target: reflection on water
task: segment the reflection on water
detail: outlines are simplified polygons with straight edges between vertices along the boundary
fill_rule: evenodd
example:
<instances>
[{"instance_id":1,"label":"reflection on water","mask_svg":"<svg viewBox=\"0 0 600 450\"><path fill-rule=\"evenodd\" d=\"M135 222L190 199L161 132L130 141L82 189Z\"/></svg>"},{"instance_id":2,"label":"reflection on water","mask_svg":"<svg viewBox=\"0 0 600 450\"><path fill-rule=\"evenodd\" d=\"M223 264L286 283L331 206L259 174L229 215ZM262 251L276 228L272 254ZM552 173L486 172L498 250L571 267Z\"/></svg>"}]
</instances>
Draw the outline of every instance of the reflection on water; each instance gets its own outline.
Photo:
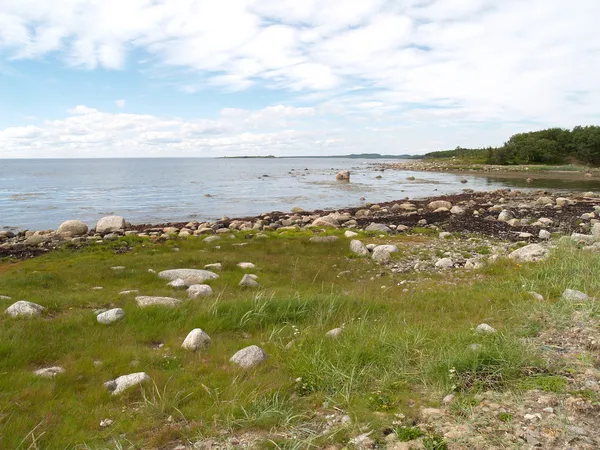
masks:
<instances>
[{"instance_id":1,"label":"reflection on water","mask_svg":"<svg viewBox=\"0 0 600 450\"><path fill-rule=\"evenodd\" d=\"M371 160L319 159L114 159L92 160L0 160L0 228L9 226L34 229L55 228L65 219L79 219L93 226L101 216L118 213L133 223L158 223L193 219L214 220L226 215L231 217L255 215L275 210L288 211L296 205L306 210L337 208L365 204L359 200L363 196L370 203L461 192L465 188L488 190L506 187L526 189L565 190L600 190L600 182L593 180L559 180L539 178L528 184L525 179L526 174L519 178L502 178L436 173L423 173L387 170L383 172L373 169ZM350 184L335 182L336 171L348 169L352 172ZM459 182L464 178L468 180L467 185Z\"/></svg>"}]
</instances>

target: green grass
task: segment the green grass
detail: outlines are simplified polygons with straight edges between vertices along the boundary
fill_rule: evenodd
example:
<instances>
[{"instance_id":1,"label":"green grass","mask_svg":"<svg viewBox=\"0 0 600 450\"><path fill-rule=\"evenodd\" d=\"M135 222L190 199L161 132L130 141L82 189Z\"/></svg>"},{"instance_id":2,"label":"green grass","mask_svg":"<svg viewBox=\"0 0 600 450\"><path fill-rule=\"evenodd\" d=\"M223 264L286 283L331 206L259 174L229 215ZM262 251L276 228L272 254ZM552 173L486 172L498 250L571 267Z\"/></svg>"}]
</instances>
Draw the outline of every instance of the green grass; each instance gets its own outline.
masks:
<instances>
[{"instance_id":1,"label":"green grass","mask_svg":"<svg viewBox=\"0 0 600 450\"><path fill-rule=\"evenodd\" d=\"M42 317L25 320L0 316L0 448L162 448L176 442L194 442L202 437L256 430L299 430L296 442L306 442L303 447L284 440L270 443L275 448L318 448L322 439L312 428L318 409L339 408L359 423L378 423L389 428L397 411L410 416L421 405L435 405L443 393L454 390L465 395L488 389L509 389L514 386L556 389L560 383L536 352L520 339L531 326L528 313L557 314L570 307L556 302L565 286L595 294L600 293L600 257L564 246L546 263L520 267L505 261L476 271L457 272L449 288L444 275L427 274L427 278L406 292L396 283L416 276L395 274L378 279L381 267L367 259L347 258L349 239L321 245L307 242L312 233L295 233L291 238L269 233L269 239L251 240L249 232L210 245L193 238L157 244L137 238L59 251L31 260L0 263L0 294L14 298L0 301L2 309L20 298L44 305L48 310ZM120 296L120 290L138 289L141 295L166 295L185 299L185 291L175 291L147 269L200 268L215 261L224 264L220 278L210 282L215 294L207 298L185 301L179 308L137 308L132 295ZM227 361L235 351L252 344L260 345L270 357L266 363L250 372L237 369ZM148 373L153 382L111 398L101 383L138 370ZM206 351L188 353L179 347L189 330L200 327L211 336L213 343ZM245 272L235 265L243 260L256 263L261 289L245 291L236 285ZM94 309L120 306L126 313L124 319L107 327L96 323ZM412 240L423 243L425 236L364 238L366 242L393 242L409 253ZM51 380L34 377L32 370L52 365L61 365L67 371ZM475 336L473 329L483 321L500 330L496 336ZM333 327L343 327L343 334L335 340L323 337ZM445 448L445 442L430 436L426 448ZM534 289L548 300L535 303L526 293ZM98 423L107 417L115 421L111 427L101 428ZM350 434L338 431L331 439L344 441ZM473 342L483 346L476 353L468 347ZM111 267L123 265L127 269L115 272ZM350 271L350 276L336 277L341 271ZM545 373L544 377L531 378L531 373Z\"/></svg>"}]
</instances>

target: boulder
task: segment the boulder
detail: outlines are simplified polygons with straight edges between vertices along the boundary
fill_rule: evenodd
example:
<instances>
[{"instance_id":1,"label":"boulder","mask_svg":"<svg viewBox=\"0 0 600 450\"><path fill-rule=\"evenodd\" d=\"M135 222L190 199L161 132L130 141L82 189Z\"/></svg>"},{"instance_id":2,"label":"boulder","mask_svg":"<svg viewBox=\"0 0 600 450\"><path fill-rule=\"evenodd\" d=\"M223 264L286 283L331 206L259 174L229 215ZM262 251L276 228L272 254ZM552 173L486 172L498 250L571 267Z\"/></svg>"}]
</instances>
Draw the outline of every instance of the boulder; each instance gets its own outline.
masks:
<instances>
[{"instance_id":1,"label":"boulder","mask_svg":"<svg viewBox=\"0 0 600 450\"><path fill-rule=\"evenodd\" d=\"M7 308L5 312L8 315L13 317L22 316L36 316L41 314L46 309L42 306L28 301L18 301Z\"/></svg>"},{"instance_id":2,"label":"boulder","mask_svg":"<svg viewBox=\"0 0 600 450\"><path fill-rule=\"evenodd\" d=\"M213 291L211 287L205 284L197 284L189 287L187 290L188 297L194 299L200 297L209 296L213 294Z\"/></svg>"},{"instance_id":3,"label":"boulder","mask_svg":"<svg viewBox=\"0 0 600 450\"><path fill-rule=\"evenodd\" d=\"M551 197L543 196L544 197L539 197L536 201L537 204L540 205L544 206L547 205L552 205L554 202L552 198Z\"/></svg>"},{"instance_id":4,"label":"boulder","mask_svg":"<svg viewBox=\"0 0 600 450\"><path fill-rule=\"evenodd\" d=\"M340 336L342 334L343 330L342 328L334 328L326 333L325 336L331 338L336 338Z\"/></svg>"},{"instance_id":5,"label":"boulder","mask_svg":"<svg viewBox=\"0 0 600 450\"><path fill-rule=\"evenodd\" d=\"M388 263L391 258L391 253L398 252L398 248L394 245L380 245L373 248L372 259L380 263Z\"/></svg>"},{"instance_id":6,"label":"boulder","mask_svg":"<svg viewBox=\"0 0 600 450\"><path fill-rule=\"evenodd\" d=\"M106 325L111 324L123 318L126 313L120 308L115 308L101 313L97 315L97 319L98 323L104 324Z\"/></svg>"},{"instance_id":7,"label":"boulder","mask_svg":"<svg viewBox=\"0 0 600 450\"><path fill-rule=\"evenodd\" d=\"M59 227L57 231L58 234L69 233L73 236L80 236L84 235L88 233L88 226L84 223L78 220L69 220L62 223Z\"/></svg>"},{"instance_id":8,"label":"boulder","mask_svg":"<svg viewBox=\"0 0 600 450\"><path fill-rule=\"evenodd\" d=\"M256 268L255 264L254 264L250 262L241 262L237 264L238 267L245 270L252 269Z\"/></svg>"},{"instance_id":9,"label":"boulder","mask_svg":"<svg viewBox=\"0 0 600 450\"><path fill-rule=\"evenodd\" d=\"M429 203L428 207L432 210L436 210L440 208L445 208L449 211L452 207L452 203L448 201L440 200L436 200L438 201L433 201Z\"/></svg>"},{"instance_id":10,"label":"boulder","mask_svg":"<svg viewBox=\"0 0 600 450\"><path fill-rule=\"evenodd\" d=\"M239 284L240 287L247 287L251 288L258 287L260 286L258 282L250 275L249 274L245 274Z\"/></svg>"},{"instance_id":11,"label":"boulder","mask_svg":"<svg viewBox=\"0 0 600 450\"><path fill-rule=\"evenodd\" d=\"M458 206L453 206L450 210L451 214L457 215L461 215L465 213L465 211L462 207Z\"/></svg>"},{"instance_id":12,"label":"boulder","mask_svg":"<svg viewBox=\"0 0 600 450\"><path fill-rule=\"evenodd\" d=\"M309 239L309 242L316 243L331 243L335 242L339 239L338 236L314 236Z\"/></svg>"},{"instance_id":13,"label":"boulder","mask_svg":"<svg viewBox=\"0 0 600 450\"><path fill-rule=\"evenodd\" d=\"M344 236L347 238L353 238L359 235L358 234L358 233L348 230L346 232L345 230Z\"/></svg>"},{"instance_id":14,"label":"boulder","mask_svg":"<svg viewBox=\"0 0 600 450\"><path fill-rule=\"evenodd\" d=\"M46 235L39 234L37 231L36 233L28 237L24 242L25 245L30 246L37 246L41 244L45 243L50 240L50 236Z\"/></svg>"},{"instance_id":15,"label":"boulder","mask_svg":"<svg viewBox=\"0 0 600 450\"><path fill-rule=\"evenodd\" d=\"M435 268L448 269L453 268L454 264L454 262L449 258L443 258L438 260L435 264Z\"/></svg>"},{"instance_id":16,"label":"boulder","mask_svg":"<svg viewBox=\"0 0 600 450\"><path fill-rule=\"evenodd\" d=\"M558 197L556 200L556 205L559 207L563 207L567 206L572 205L575 203L573 200L566 198L562 197Z\"/></svg>"},{"instance_id":17,"label":"boulder","mask_svg":"<svg viewBox=\"0 0 600 450\"><path fill-rule=\"evenodd\" d=\"M542 239L546 240L551 239L552 235L549 231L543 229L539 232L538 236L541 240Z\"/></svg>"},{"instance_id":18,"label":"boulder","mask_svg":"<svg viewBox=\"0 0 600 450\"><path fill-rule=\"evenodd\" d=\"M539 244L531 244L516 250L509 254L509 258L515 261L520 262L535 262L543 260L547 258L549 254L548 249L543 246Z\"/></svg>"},{"instance_id":19,"label":"boulder","mask_svg":"<svg viewBox=\"0 0 600 450\"><path fill-rule=\"evenodd\" d=\"M566 289L563 293L561 298L566 301L579 302L586 301L590 299L588 295L578 290Z\"/></svg>"},{"instance_id":20,"label":"boulder","mask_svg":"<svg viewBox=\"0 0 600 450\"><path fill-rule=\"evenodd\" d=\"M365 245L362 242L358 240L352 240L350 244L350 251L355 254L361 256L365 256L369 254L369 252Z\"/></svg>"},{"instance_id":21,"label":"boulder","mask_svg":"<svg viewBox=\"0 0 600 450\"><path fill-rule=\"evenodd\" d=\"M340 227L339 222L335 219L329 216L324 216L326 217L320 217L314 220L311 226L325 227L338 228Z\"/></svg>"},{"instance_id":22,"label":"boulder","mask_svg":"<svg viewBox=\"0 0 600 450\"><path fill-rule=\"evenodd\" d=\"M215 270L218 271L222 271L222 264L220 263L214 263L212 264L208 264L204 266L204 269L207 270L211 271Z\"/></svg>"},{"instance_id":23,"label":"boulder","mask_svg":"<svg viewBox=\"0 0 600 450\"><path fill-rule=\"evenodd\" d=\"M211 243L217 241L218 241L222 238L221 237L213 235L214 236L209 236L203 239L203 241L207 243Z\"/></svg>"},{"instance_id":24,"label":"boulder","mask_svg":"<svg viewBox=\"0 0 600 450\"><path fill-rule=\"evenodd\" d=\"M109 392L113 395L118 395L127 389L145 382L150 380L150 378L145 372L139 372L121 376L113 380L104 383L104 385Z\"/></svg>"},{"instance_id":25,"label":"boulder","mask_svg":"<svg viewBox=\"0 0 600 450\"><path fill-rule=\"evenodd\" d=\"M54 366L50 367L44 368L34 371L34 375L44 378L53 378L57 375L65 372L64 368L63 368L59 366Z\"/></svg>"},{"instance_id":26,"label":"boulder","mask_svg":"<svg viewBox=\"0 0 600 450\"><path fill-rule=\"evenodd\" d=\"M591 232L594 237L596 241L600 241L600 223L594 223L592 227Z\"/></svg>"},{"instance_id":27,"label":"boulder","mask_svg":"<svg viewBox=\"0 0 600 450\"><path fill-rule=\"evenodd\" d=\"M345 171L341 171L336 174L336 180L341 181L350 181L350 171L344 170Z\"/></svg>"},{"instance_id":28,"label":"boulder","mask_svg":"<svg viewBox=\"0 0 600 450\"><path fill-rule=\"evenodd\" d=\"M371 223L370 225L366 227L365 231L383 233L391 233L392 230L387 226L383 224L375 223Z\"/></svg>"},{"instance_id":29,"label":"boulder","mask_svg":"<svg viewBox=\"0 0 600 450\"><path fill-rule=\"evenodd\" d=\"M148 296L136 296L135 299L139 307L158 306L163 306L172 307L176 306L182 302L175 298L170 297Z\"/></svg>"},{"instance_id":30,"label":"boulder","mask_svg":"<svg viewBox=\"0 0 600 450\"><path fill-rule=\"evenodd\" d=\"M498 221L503 222L507 222L515 218L512 212L508 210L504 210L502 211L501 211L497 219Z\"/></svg>"},{"instance_id":31,"label":"boulder","mask_svg":"<svg viewBox=\"0 0 600 450\"><path fill-rule=\"evenodd\" d=\"M100 219L97 223L96 228L96 232L102 234L108 233L115 232L122 230L126 227L126 223L124 218L120 216L107 216Z\"/></svg>"},{"instance_id":32,"label":"boulder","mask_svg":"<svg viewBox=\"0 0 600 450\"><path fill-rule=\"evenodd\" d=\"M167 283L167 286L172 287L176 289L182 289L186 287L187 286L184 280L180 278L178 278L174 280Z\"/></svg>"},{"instance_id":33,"label":"boulder","mask_svg":"<svg viewBox=\"0 0 600 450\"><path fill-rule=\"evenodd\" d=\"M544 297L540 294L534 291L530 291L529 294L534 300L539 301L543 301L544 299Z\"/></svg>"},{"instance_id":34,"label":"boulder","mask_svg":"<svg viewBox=\"0 0 600 450\"><path fill-rule=\"evenodd\" d=\"M498 331L486 323L482 323L476 327L475 332L479 334L494 334Z\"/></svg>"},{"instance_id":35,"label":"boulder","mask_svg":"<svg viewBox=\"0 0 600 450\"><path fill-rule=\"evenodd\" d=\"M582 242L588 244L593 244L596 240L596 238L592 235L587 235L579 233L572 233L571 238L574 242Z\"/></svg>"},{"instance_id":36,"label":"boulder","mask_svg":"<svg viewBox=\"0 0 600 450\"><path fill-rule=\"evenodd\" d=\"M196 328L189 333L182 344L182 348L187 350L196 351L200 349L208 347L212 342L212 341L208 334L201 329L200 328Z\"/></svg>"},{"instance_id":37,"label":"boulder","mask_svg":"<svg viewBox=\"0 0 600 450\"><path fill-rule=\"evenodd\" d=\"M172 269L168 270L162 271L157 275L161 278L173 281L179 278L183 280L188 287L194 284L202 284L209 280L220 278L219 275L211 271L196 269Z\"/></svg>"},{"instance_id":38,"label":"boulder","mask_svg":"<svg viewBox=\"0 0 600 450\"><path fill-rule=\"evenodd\" d=\"M268 357L266 353L259 347L255 345L253 345L242 349L237 352L231 357L230 362L234 363L242 368L247 369L254 367L266 361Z\"/></svg>"}]
</instances>

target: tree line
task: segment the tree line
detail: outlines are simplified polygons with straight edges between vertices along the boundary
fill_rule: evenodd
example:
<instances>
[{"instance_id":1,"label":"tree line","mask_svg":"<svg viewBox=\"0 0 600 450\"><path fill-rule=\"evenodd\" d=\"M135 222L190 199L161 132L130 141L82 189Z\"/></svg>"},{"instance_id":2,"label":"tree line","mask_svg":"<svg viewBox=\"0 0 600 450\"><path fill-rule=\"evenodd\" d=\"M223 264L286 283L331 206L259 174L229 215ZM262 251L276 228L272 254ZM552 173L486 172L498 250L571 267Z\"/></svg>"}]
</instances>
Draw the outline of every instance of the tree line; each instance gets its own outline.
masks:
<instances>
[{"instance_id":1,"label":"tree line","mask_svg":"<svg viewBox=\"0 0 600 450\"><path fill-rule=\"evenodd\" d=\"M453 150L433 152L425 155L426 158L441 158L456 157L460 159L490 164L508 165L513 164L550 164L579 163L596 166L600 166L600 126L577 126L571 130L560 128L553 128L537 131L515 134L500 147L490 147L482 149L467 149L459 147Z\"/></svg>"}]
</instances>

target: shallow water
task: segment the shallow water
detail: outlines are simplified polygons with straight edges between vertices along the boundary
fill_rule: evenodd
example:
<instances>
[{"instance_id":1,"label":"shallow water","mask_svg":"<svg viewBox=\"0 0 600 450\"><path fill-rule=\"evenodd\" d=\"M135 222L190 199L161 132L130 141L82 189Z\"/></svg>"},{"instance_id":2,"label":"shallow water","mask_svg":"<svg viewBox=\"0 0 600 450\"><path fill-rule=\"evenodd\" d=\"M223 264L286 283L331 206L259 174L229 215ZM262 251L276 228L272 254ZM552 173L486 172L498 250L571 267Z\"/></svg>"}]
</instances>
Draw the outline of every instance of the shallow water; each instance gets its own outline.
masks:
<instances>
[{"instance_id":1,"label":"shallow water","mask_svg":"<svg viewBox=\"0 0 600 450\"><path fill-rule=\"evenodd\" d=\"M535 181L530 186L522 179L504 179L442 173L397 171L388 170L381 172L374 170L373 160L342 159L174 159L90 159L68 160L0 160L0 228L31 229L56 228L65 219L79 219L93 226L100 217L111 214L123 215L131 223L157 223L192 220L215 220L225 215L235 217L255 215L275 210L288 211L296 205L307 210L361 206L361 196L371 203L460 192L465 188L488 190L504 187L599 190L600 185L597 181L575 182L548 179ZM338 170L351 169L351 183L345 184L334 181ZM416 176L416 181L407 181L408 176ZM467 185L459 183L462 178L468 179Z\"/></svg>"}]
</instances>

